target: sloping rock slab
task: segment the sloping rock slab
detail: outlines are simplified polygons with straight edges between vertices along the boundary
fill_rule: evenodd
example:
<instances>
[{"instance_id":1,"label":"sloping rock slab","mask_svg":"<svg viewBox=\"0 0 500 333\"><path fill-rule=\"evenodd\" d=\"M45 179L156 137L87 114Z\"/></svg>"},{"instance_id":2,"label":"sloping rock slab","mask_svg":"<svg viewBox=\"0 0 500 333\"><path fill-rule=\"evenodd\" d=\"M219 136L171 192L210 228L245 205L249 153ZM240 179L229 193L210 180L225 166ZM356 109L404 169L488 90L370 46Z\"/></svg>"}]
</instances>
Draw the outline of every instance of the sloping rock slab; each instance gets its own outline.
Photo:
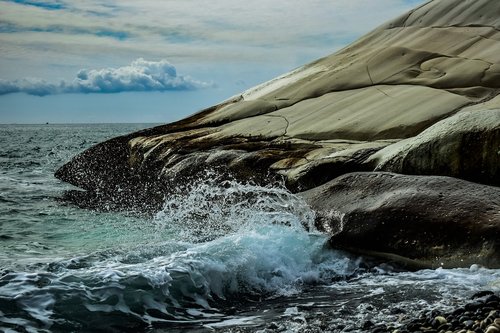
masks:
<instances>
[{"instance_id":1,"label":"sloping rock slab","mask_svg":"<svg viewBox=\"0 0 500 333\"><path fill-rule=\"evenodd\" d=\"M135 133L100 144L79 155L56 172L56 177L97 195L127 207L138 197L149 204L153 200L160 202L163 194L185 178L192 178L206 168L219 167L245 179L253 177L264 180L268 174L283 176L293 190L303 190L318 185L346 172L372 170L376 165L365 163L368 157L385 146L385 141L395 142L417 136L434 124L476 104L484 105L500 94L500 0L433 0L383 25L336 53L315 61L178 122ZM447 168L448 160L431 158L424 168L413 164L419 157L384 155L383 170L410 173L436 174L460 177L497 185L497 151L487 144L480 154L487 154L484 164L477 164L476 144L469 147L459 144L468 153L462 158L463 168L456 172ZM482 133L474 133L469 142L474 142ZM344 142L344 153L334 141ZM372 145L362 151L360 144ZM415 149L416 154L420 156L423 150ZM451 158L456 158L451 149Z\"/></svg>"},{"instance_id":2,"label":"sloping rock slab","mask_svg":"<svg viewBox=\"0 0 500 333\"><path fill-rule=\"evenodd\" d=\"M332 234L331 244L336 247L393 259L411 266L446 267L466 267L474 263L492 267L500 267L500 189L448 177L436 176L411 176L380 172L349 173L319 187L300 193L317 213L316 221L317 227Z\"/></svg>"}]
</instances>

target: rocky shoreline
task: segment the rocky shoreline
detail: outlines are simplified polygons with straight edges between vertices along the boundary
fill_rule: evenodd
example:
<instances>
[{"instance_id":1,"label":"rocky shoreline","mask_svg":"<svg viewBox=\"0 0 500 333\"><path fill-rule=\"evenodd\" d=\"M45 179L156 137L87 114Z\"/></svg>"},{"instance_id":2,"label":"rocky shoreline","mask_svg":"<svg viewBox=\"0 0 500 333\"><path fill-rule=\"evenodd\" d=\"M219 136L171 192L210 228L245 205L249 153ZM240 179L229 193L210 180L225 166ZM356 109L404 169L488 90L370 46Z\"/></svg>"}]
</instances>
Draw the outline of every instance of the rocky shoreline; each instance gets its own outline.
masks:
<instances>
[{"instance_id":1,"label":"rocky shoreline","mask_svg":"<svg viewBox=\"0 0 500 333\"><path fill-rule=\"evenodd\" d=\"M403 326L391 332L396 333L418 332L437 333L447 333L451 332L456 333L495 333L500 332L500 297L492 291L485 291L474 294L472 297L463 307L459 307L451 312L444 313L437 311L433 311L422 313L419 318L413 319L403 324ZM370 332L385 332L384 330L380 331L375 329Z\"/></svg>"},{"instance_id":2,"label":"rocky shoreline","mask_svg":"<svg viewBox=\"0 0 500 333\"><path fill-rule=\"evenodd\" d=\"M463 305L444 312L439 310L425 310L415 315L409 316L404 308L394 308L390 310L395 319L395 322L382 322L374 320L362 320L356 327L344 325L335 319L336 312L316 313L310 313L303 316L273 321L262 328L242 327L232 327L215 331L223 333L271 333L292 332L317 333L356 332L379 333L495 333L500 332L500 295L491 291L482 291L473 294L468 300L463 300ZM378 310L372 307L373 312Z\"/></svg>"},{"instance_id":3,"label":"rocky shoreline","mask_svg":"<svg viewBox=\"0 0 500 333\"><path fill-rule=\"evenodd\" d=\"M432 0L384 24L338 52L308 64L180 121L115 138L97 145L78 155L56 172L56 177L83 190L69 193L65 198L83 207L145 211L154 211L182 184L201 181L209 169L240 180L265 185L282 178L289 190L305 197L318 213L317 225L332 236L332 246L356 252L399 259L400 263L421 263L428 267L467 267L474 263L493 268L500 267L500 82L500 2L495 0Z\"/></svg>"}]
</instances>

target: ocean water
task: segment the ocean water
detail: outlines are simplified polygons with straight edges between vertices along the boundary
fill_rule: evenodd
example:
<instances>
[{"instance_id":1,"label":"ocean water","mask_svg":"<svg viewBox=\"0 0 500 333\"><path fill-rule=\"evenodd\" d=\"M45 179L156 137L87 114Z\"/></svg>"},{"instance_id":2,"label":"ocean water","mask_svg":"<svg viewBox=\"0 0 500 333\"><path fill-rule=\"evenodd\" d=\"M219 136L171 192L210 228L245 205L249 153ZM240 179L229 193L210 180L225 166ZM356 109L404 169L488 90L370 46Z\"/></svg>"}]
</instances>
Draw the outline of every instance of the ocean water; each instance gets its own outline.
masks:
<instances>
[{"instance_id":1,"label":"ocean water","mask_svg":"<svg viewBox=\"0 0 500 333\"><path fill-rule=\"evenodd\" d=\"M266 187L218 179L216 174L211 174L166 199L163 208L152 217L113 212L98 212L79 208L58 200L66 190L75 189L53 178L54 171L76 154L103 140L144 128L148 124L94 124L90 125L0 125L0 332L198 332L229 331L238 327L251 331L264 331L270 324L284 332L302 332L313 326L332 332L358 332L365 321L397 323L425 309L446 309L461 304L476 291L500 289L500 271L477 267L449 270L439 269L405 273L385 264L371 265L366 259L330 249L327 244L328 237L313 228L314 214L302 200L276 183ZM326 326L320 323L325 316L329 318Z\"/></svg>"}]
</instances>

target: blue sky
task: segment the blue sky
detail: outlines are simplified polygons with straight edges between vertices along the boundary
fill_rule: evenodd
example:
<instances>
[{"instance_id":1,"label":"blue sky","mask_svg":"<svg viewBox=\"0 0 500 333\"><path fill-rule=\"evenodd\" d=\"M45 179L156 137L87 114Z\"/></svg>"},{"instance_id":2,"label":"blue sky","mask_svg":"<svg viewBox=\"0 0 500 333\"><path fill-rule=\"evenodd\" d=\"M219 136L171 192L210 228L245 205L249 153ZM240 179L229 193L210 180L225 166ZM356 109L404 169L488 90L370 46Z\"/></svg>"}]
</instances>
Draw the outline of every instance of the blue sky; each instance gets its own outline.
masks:
<instances>
[{"instance_id":1,"label":"blue sky","mask_svg":"<svg viewBox=\"0 0 500 333\"><path fill-rule=\"evenodd\" d=\"M46 123L111 122L170 122L184 117L306 63L334 52L389 19L399 15L425 0L255 0L251 1L227 0L204 1L200 0L0 0L0 123Z\"/></svg>"}]
</instances>

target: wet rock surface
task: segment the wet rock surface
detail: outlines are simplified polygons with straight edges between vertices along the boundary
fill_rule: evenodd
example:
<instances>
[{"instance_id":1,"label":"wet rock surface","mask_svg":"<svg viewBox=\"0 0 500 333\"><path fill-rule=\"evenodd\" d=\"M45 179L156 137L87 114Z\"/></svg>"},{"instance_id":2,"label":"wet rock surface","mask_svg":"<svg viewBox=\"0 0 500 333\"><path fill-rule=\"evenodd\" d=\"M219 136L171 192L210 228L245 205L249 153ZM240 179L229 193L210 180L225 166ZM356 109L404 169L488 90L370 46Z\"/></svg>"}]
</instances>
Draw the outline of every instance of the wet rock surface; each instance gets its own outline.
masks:
<instances>
[{"instance_id":1,"label":"wet rock surface","mask_svg":"<svg viewBox=\"0 0 500 333\"><path fill-rule=\"evenodd\" d=\"M462 307L459 307L450 312L431 311L422 313L419 317L403 323L401 327L393 331L393 333L415 332L444 333L450 332L459 333L466 333L470 332L481 333L485 332L490 333L500 331L500 297L496 294L490 291L484 291L473 295L472 299Z\"/></svg>"},{"instance_id":2,"label":"wet rock surface","mask_svg":"<svg viewBox=\"0 0 500 333\"><path fill-rule=\"evenodd\" d=\"M491 333L500 331L500 316L499 295L489 291L484 291L475 294L462 305L448 311L428 310L409 316L404 308L392 308L394 322L382 322L371 319L362 320L356 325L347 325L340 323L328 312L301 315L287 321L274 321L262 328L248 327L234 327L217 330L217 332L232 333L244 333L253 332L266 333L289 332L307 332L311 333L322 332L356 332L379 333L411 333L415 332L426 333ZM373 306L372 311L378 311Z\"/></svg>"},{"instance_id":3,"label":"wet rock surface","mask_svg":"<svg viewBox=\"0 0 500 333\"><path fill-rule=\"evenodd\" d=\"M500 267L499 243L500 237L500 189L448 177L430 176L412 176L378 172L364 172L347 174L314 189L301 193L301 195L317 213L316 222L318 227L332 235L331 242L332 246L384 257L415 268L427 265L431 267L467 267L477 262L491 267Z\"/></svg>"}]
</instances>

